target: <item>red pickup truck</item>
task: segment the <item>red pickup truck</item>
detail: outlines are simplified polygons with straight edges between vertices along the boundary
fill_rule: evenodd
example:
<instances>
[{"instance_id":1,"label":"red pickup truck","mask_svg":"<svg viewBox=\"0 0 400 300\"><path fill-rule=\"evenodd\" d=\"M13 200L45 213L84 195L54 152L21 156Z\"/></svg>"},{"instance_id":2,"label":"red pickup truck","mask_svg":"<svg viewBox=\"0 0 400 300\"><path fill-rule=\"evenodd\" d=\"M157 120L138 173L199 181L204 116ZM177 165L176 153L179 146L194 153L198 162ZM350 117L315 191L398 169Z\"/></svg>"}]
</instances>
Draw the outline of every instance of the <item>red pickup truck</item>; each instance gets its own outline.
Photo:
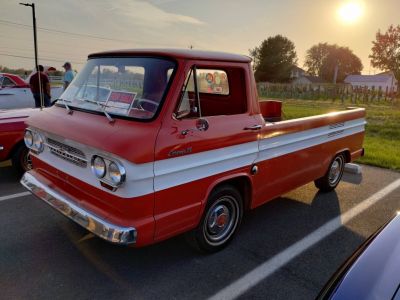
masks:
<instances>
[{"instance_id":1,"label":"red pickup truck","mask_svg":"<svg viewBox=\"0 0 400 300\"><path fill-rule=\"evenodd\" d=\"M114 243L144 246L187 232L190 241L201 250L209 252L220 250L231 241L241 222L244 212L311 181L322 191L332 191L340 181L345 164L363 155L365 109L353 108L345 111L286 121L279 121L279 113L270 115L275 103L264 103L260 106L250 58L239 55L189 50L124 50L90 54L85 66L54 106L28 119L25 141L31 152L33 169L24 174L21 182L28 190L60 212L99 237Z\"/></svg>"}]
</instances>

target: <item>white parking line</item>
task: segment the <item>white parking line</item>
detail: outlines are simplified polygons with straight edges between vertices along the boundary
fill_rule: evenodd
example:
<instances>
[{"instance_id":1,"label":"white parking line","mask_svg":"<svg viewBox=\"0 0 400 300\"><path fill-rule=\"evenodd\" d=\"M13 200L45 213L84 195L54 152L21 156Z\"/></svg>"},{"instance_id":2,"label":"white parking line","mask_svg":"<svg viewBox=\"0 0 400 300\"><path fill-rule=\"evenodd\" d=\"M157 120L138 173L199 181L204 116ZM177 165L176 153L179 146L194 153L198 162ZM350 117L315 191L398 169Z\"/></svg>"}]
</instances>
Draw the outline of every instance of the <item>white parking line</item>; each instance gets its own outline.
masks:
<instances>
[{"instance_id":1,"label":"white parking line","mask_svg":"<svg viewBox=\"0 0 400 300\"><path fill-rule=\"evenodd\" d=\"M5 196L0 196L0 202L3 201L15 198L22 197L29 195L31 195L31 193L29 192L20 192L22 193L18 193Z\"/></svg>"},{"instance_id":2,"label":"white parking line","mask_svg":"<svg viewBox=\"0 0 400 300\"><path fill-rule=\"evenodd\" d=\"M286 249L260 265L248 273L221 290L210 298L208 300L234 299L240 296L255 286L270 275L285 265L293 259L340 228L343 224L347 223L373 205L395 190L400 187L400 178L384 188L341 215L329 221L310 234Z\"/></svg>"}]
</instances>

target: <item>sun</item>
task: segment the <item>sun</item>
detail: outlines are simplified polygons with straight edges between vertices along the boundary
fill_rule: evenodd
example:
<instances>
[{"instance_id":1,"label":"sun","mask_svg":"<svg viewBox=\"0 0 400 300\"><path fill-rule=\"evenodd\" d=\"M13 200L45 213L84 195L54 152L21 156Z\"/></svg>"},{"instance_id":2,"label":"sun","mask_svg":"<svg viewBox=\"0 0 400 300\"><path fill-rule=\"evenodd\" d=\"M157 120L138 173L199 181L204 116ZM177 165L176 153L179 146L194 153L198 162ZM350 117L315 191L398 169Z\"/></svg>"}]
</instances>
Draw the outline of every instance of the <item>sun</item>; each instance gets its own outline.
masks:
<instances>
[{"instance_id":1,"label":"sun","mask_svg":"<svg viewBox=\"0 0 400 300\"><path fill-rule=\"evenodd\" d=\"M345 23L354 23L358 21L361 17L363 14L363 6L361 2L355 1L347 1L347 2L341 5L338 11L339 19Z\"/></svg>"}]
</instances>

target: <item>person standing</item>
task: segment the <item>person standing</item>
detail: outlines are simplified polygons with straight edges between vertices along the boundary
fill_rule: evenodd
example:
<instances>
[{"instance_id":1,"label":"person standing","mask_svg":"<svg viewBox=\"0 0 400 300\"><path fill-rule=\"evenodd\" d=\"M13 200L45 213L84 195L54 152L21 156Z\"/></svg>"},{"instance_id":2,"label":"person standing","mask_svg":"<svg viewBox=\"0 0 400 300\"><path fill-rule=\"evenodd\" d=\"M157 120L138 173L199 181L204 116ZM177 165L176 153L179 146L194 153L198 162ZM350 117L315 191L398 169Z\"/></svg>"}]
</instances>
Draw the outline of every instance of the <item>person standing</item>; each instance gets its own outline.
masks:
<instances>
[{"instance_id":1,"label":"person standing","mask_svg":"<svg viewBox=\"0 0 400 300\"><path fill-rule=\"evenodd\" d=\"M65 62L63 66L62 66L65 70L63 81L64 83L64 90L67 88L72 81L75 75L74 71L72 69L71 63L69 62Z\"/></svg>"},{"instance_id":2,"label":"person standing","mask_svg":"<svg viewBox=\"0 0 400 300\"><path fill-rule=\"evenodd\" d=\"M44 67L40 64L36 73L32 75L29 81L31 91L33 95L35 102L35 106L36 108L41 107L40 90L40 86L41 84L41 91L43 95L43 99L44 101L43 105L46 107L50 106L51 95L50 82L48 77L44 72ZM40 78L40 84L39 82L39 76Z\"/></svg>"}]
</instances>

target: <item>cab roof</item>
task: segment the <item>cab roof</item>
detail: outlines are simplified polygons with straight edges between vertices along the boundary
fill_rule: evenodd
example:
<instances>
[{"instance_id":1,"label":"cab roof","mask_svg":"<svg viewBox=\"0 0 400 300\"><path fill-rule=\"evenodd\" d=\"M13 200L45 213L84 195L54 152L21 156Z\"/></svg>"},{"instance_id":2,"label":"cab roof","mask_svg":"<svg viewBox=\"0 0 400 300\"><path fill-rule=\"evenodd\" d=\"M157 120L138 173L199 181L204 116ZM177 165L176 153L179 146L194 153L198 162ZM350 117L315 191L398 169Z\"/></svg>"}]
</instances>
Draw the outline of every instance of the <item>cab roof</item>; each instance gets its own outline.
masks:
<instances>
[{"instance_id":1,"label":"cab roof","mask_svg":"<svg viewBox=\"0 0 400 300\"><path fill-rule=\"evenodd\" d=\"M127 49L125 50L121 50L107 51L90 54L87 58L102 57L134 56L136 55L141 56L154 56L184 59L198 60L217 61L223 61L236 62L247 63L251 62L251 58L247 56L243 55L234 54L221 52L209 51L194 50L188 49Z\"/></svg>"}]
</instances>

